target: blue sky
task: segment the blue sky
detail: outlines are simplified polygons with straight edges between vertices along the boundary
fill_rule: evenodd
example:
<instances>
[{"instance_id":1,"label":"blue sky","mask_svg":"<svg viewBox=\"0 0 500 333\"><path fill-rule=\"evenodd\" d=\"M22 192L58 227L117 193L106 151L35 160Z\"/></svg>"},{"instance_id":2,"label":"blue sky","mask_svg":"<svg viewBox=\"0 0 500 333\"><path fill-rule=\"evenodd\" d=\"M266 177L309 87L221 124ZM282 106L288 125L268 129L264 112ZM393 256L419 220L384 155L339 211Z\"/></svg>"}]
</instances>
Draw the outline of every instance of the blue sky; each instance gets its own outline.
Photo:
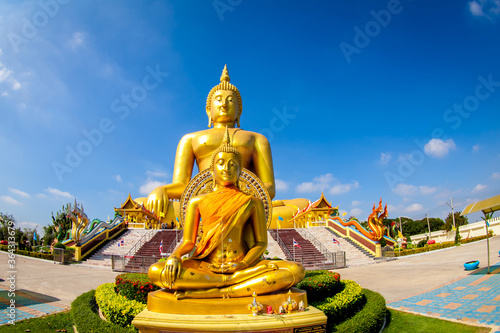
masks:
<instances>
[{"instance_id":1,"label":"blue sky","mask_svg":"<svg viewBox=\"0 0 500 333\"><path fill-rule=\"evenodd\" d=\"M389 217L408 216L415 219L431 216L446 217L451 195L458 211L468 203L500 193L500 42L500 1L445 1L259 1L237 0L195 1L95 1L43 0L39 1L1 1L0 6L0 212L13 214L21 227L51 224L51 214L76 197L90 218L106 219L131 193L132 197L144 196L156 186L170 182L177 143L184 134L206 128L205 100L210 89L217 84L224 64L228 65L231 82L239 88L243 99L242 129L264 133L272 145L278 199L304 197L315 201L321 193L341 210L365 220L380 197L389 204Z\"/></svg>"}]
</instances>

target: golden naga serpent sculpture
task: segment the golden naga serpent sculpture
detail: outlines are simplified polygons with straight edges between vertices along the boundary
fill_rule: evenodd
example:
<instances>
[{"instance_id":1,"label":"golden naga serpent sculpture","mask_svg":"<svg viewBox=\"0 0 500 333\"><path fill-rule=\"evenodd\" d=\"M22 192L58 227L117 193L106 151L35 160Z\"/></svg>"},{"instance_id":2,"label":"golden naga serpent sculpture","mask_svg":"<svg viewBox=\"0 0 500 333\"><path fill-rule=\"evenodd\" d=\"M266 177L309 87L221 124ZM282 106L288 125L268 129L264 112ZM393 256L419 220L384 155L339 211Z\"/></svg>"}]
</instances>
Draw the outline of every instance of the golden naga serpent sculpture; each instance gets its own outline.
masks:
<instances>
[{"instance_id":1,"label":"golden naga serpent sculpture","mask_svg":"<svg viewBox=\"0 0 500 333\"><path fill-rule=\"evenodd\" d=\"M374 241L378 241L384 236L386 227L383 223L384 218L388 217L387 204L385 205L385 209L382 209L382 199L380 199L379 206L375 209L376 205L374 204L372 211L368 218L368 225L371 231L368 231L359 224L356 220L351 220L345 223L340 217L333 217L331 218L339 222L344 226L349 226L353 225L360 232L365 236Z\"/></svg>"}]
</instances>

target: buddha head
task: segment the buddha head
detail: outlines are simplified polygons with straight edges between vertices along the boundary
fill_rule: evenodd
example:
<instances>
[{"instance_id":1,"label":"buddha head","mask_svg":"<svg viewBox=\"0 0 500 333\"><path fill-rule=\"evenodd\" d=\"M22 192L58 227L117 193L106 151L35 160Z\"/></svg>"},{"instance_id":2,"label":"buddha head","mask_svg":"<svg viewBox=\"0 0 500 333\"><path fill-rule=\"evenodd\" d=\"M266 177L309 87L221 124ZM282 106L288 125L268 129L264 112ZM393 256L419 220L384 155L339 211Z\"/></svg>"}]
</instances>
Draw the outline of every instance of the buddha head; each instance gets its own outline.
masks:
<instances>
[{"instance_id":1,"label":"buddha head","mask_svg":"<svg viewBox=\"0 0 500 333\"><path fill-rule=\"evenodd\" d=\"M230 78L227 70L227 66L225 65L220 79L221 83L212 88L208 95L206 105L206 110L209 120L208 127L211 127L213 123L217 123L232 124L234 127L234 121L240 127L239 121L242 110L242 102L240 94L237 88L229 82Z\"/></svg>"},{"instance_id":2,"label":"buddha head","mask_svg":"<svg viewBox=\"0 0 500 333\"><path fill-rule=\"evenodd\" d=\"M226 132L223 140L221 146L214 151L211 158L211 164L210 169L212 173L213 182L214 189L216 184L224 186L238 185L238 180L242 170L242 159L241 155L236 148L234 148L231 144L228 131L226 126Z\"/></svg>"}]
</instances>

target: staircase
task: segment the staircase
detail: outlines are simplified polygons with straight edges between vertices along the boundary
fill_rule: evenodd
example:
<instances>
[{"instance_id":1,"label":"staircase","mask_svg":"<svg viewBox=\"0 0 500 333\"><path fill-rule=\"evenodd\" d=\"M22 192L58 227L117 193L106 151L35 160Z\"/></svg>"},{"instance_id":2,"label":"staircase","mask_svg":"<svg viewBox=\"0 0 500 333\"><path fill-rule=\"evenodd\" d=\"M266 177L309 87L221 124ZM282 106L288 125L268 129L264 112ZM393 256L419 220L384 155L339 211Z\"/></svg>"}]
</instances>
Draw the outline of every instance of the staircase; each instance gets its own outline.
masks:
<instances>
[{"instance_id":1,"label":"staircase","mask_svg":"<svg viewBox=\"0 0 500 333\"><path fill-rule=\"evenodd\" d=\"M333 269L333 263L327 260L323 254L309 241L301 236L295 229L269 229L269 232L274 240L278 242L285 255L287 260L300 262L305 268L310 270L317 269ZM292 245L294 239L300 246L300 248Z\"/></svg>"},{"instance_id":2,"label":"staircase","mask_svg":"<svg viewBox=\"0 0 500 333\"><path fill-rule=\"evenodd\" d=\"M125 268L126 271L147 271L147 267L161 259L162 255L160 252L160 245L163 240L163 255L168 256L173 250L178 242L182 241L182 231L169 229L165 229L158 232L134 254L132 258L126 263Z\"/></svg>"},{"instance_id":3,"label":"staircase","mask_svg":"<svg viewBox=\"0 0 500 333\"><path fill-rule=\"evenodd\" d=\"M111 268L111 255L123 255L127 254L134 245L148 232L151 230L139 229L129 229L117 238L110 241L103 246L92 255L88 259L84 261L84 264L89 265L106 268Z\"/></svg>"},{"instance_id":4,"label":"staircase","mask_svg":"<svg viewBox=\"0 0 500 333\"><path fill-rule=\"evenodd\" d=\"M376 259L373 255L357 244L348 238L344 238L339 235L329 228L323 227L316 227L312 228L308 228L307 230L314 235L317 239L321 241L323 245L327 247L331 251L338 251L339 249L346 252L346 259L348 268L349 267L359 266L376 263ZM340 245L333 244L333 237L340 243Z\"/></svg>"},{"instance_id":5,"label":"staircase","mask_svg":"<svg viewBox=\"0 0 500 333\"><path fill-rule=\"evenodd\" d=\"M286 258L286 257L283 251L271 234L269 230L268 231L268 244L267 249L268 253L269 254L265 255L266 259L271 259L278 258L282 259Z\"/></svg>"}]
</instances>

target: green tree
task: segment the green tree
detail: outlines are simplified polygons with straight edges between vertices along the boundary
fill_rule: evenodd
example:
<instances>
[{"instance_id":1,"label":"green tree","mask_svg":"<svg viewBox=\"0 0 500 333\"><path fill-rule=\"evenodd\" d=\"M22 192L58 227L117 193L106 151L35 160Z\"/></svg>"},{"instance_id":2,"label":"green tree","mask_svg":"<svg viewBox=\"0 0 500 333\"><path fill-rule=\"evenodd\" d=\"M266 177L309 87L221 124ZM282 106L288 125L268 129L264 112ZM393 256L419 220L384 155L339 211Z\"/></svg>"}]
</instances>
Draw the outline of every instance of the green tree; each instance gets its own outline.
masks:
<instances>
[{"instance_id":1,"label":"green tree","mask_svg":"<svg viewBox=\"0 0 500 333\"><path fill-rule=\"evenodd\" d=\"M455 219L455 226L457 227L457 231L459 226L467 225L468 223L468 218L465 216L461 216L461 211L458 211L454 213ZM444 229L449 232L449 231L453 229L453 217L451 211L446 218L445 221L445 227Z\"/></svg>"},{"instance_id":2,"label":"green tree","mask_svg":"<svg viewBox=\"0 0 500 333\"><path fill-rule=\"evenodd\" d=\"M8 235L8 231L9 225L12 229L15 225L15 220L13 216L14 215L5 214L1 212L0 213L0 240L8 240L9 234Z\"/></svg>"},{"instance_id":3,"label":"green tree","mask_svg":"<svg viewBox=\"0 0 500 333\"><path fill-rule=\"evenodd\" d=\"M52 217L55 233L55 238L57 238L59 242L63 241L66 237L67 232L71 229L71 224L72 224L71 220L67 216L67 212L69 208L70 210L72 205L73 204L69 203L64 206L63 204L61 211L56 212L56 216L52 211Z\"/></svg>"},{"instance_id":4,"label":"green tree","mask_svg":"<svg viewBox=\"0 0 500 333\"><path fill-rule=\"evenodd\" d=\"M56 236L55 225L49 225L47 226L43 226L44 234L43 238L42 239L42 244L45 245L50 245L52 240L57 237Z\"/></svg>"}]
</instances>

